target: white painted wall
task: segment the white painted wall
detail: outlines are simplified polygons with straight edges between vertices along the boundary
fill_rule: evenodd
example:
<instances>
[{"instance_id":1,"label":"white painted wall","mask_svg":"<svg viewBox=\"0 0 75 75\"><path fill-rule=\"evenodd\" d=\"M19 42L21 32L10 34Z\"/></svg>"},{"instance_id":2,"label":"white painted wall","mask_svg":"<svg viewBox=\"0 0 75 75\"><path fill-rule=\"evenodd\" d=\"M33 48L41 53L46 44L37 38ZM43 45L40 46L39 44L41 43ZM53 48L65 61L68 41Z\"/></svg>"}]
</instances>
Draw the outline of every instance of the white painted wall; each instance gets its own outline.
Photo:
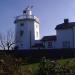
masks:
<instances>
[{"instance_id":1,"label":"white painted wall","mask_svg":"<svg viewBox=\"0 0 75 75\"><path fill-rule=\"evenodd\" d=\"M18 22L16 26L16 40L20 42L21 43L17 43L17 46L18 44L21 49L26 49L30 48L30 42L31 40L31 45L34 45L35 44L35 40L39 40L39 24L34 21L30 20L25 20L27 21ZM23 30L24 31L24 35L22 36L20 36L20 31ZM24 23L24 26L19 25L22 23ZM38 37L37 37L36 33L37 35L36 30L38 33ZM35 28L35 27L37 24L38 28ZM23 44L23 46L20 45ZM31 37L31 38L30 39L30 37Z\"/></svg>"},{"instance_id":2,"label":"white painted wall","mask_svg":"<svg viewBox=\"0 0 75 75\"><path fill-rule=\"evenodd\" d=\"M37 42L34 40L39 40L40 38L39 27L39 23L34 20L30 19L25 19L21 21L18 21L16 24L16 28L15 26L16 30L15 28L16 36L15 41L17 41L19 42L15 44L18 45L20 49L29 49L30 47L31 46L35 44ZM22 36L20 36L20 31L23 30L24 31L24 35ZM22 23L24 23L24 26L19 25ZM23 46L20 45L23 44ZM38 37L37 35L38 32ZM30 44L30 42L31 42L31 43Z\"/></svg>"},{"instance_id":3,"label":"white painted wall","mask_svg":"<svg viewBox=\"0 0 75 75\"><path fill-rule=\"evenodd\" d=\"M55 31L57 32L57 39L56 44L57 42L56 47L57 48L63 48L62 42L63 43L65 41L70 41L70 48L73 48L73 29L71 28L69 29L64 29Z\"/></svg>"},{"instance_id":4,"label":"white painted wall","mask_svg":"<svg viewBox=\"0 0 75 75\"><path fill-rule=\"evenodd\" d=\"M45 47L45 49L54 49L56 44L56 41L44 41L43 44ZM51 42L52 43L52 47L50 47L48 46L48 42Z\"/></svg>"},{"instance_id":5,"label":"white painted wall","mask_svg":"<svg viewBox=\"0 0 75 75\"><path fill-rule=\"evenodd\" d=\"M40 40L40 36L39 29L39 23L35 22L34 23L34 28L35 40Z\"/></svg>"}]
</instances>

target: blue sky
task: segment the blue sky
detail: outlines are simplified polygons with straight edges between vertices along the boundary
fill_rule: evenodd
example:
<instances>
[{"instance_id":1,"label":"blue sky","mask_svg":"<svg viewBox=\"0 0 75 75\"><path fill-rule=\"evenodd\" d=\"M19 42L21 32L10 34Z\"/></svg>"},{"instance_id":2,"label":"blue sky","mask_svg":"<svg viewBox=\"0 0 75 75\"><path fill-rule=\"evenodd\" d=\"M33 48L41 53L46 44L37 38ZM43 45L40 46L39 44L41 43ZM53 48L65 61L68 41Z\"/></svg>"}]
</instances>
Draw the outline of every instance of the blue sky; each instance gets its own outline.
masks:
<instances>
[{"instance_id":1,"label":"blue sky","mask_svg":"<svg viewBox=\"0 0 75 75\"><path fill-rule=\"evenodd\" d=\"M69 21L75 21L75 0L0 0L0 32L3 33L8 32L6 31L10 30L14 31L15 27L14 21L16 16L21 15L23 10L27 7L25 6L32 5L34 6L32 10L33 10L33 14L39 17L40 21L40 33L41 37L49 35L53 35L56 34L55 28L57 24L59 24L63 22L64 18L69 18Z\"/></svg>"}]
</instances>

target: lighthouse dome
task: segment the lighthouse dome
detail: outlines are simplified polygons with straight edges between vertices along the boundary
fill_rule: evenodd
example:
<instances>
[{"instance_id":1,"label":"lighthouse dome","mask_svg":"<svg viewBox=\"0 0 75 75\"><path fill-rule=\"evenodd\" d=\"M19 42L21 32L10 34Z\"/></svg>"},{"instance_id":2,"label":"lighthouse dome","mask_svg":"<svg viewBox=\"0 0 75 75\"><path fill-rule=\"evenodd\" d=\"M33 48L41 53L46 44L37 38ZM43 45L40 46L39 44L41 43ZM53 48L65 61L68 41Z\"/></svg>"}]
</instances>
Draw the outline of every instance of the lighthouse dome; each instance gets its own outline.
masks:
<instances>
[{"instance_id":1,"label":"lighthouse dome","mask_svg":"<svg viewBox=\"0 0 75 75\"><path fill-rule=\"evenodd\" d=\"M28 15L32 15L32 12L31 8L33 8L28 6L23 12L23 14Z\"/></svg>"},{"instance_id":2,"label":"lighthouse dome","mask_svg":"<svg viewBox=\"0 0 75 75\"><path fill-rule=\"evenodd\" d=\"M32 14L32 9L31 11L32 7L28 7L24 9L26 10L23 11L23 15L17 16L15 22L16 23L17 21L28 20L26 19L34 20L39 23L39 21L38 17L37 17L33 15Z\"/></svg>"}]
</instances>

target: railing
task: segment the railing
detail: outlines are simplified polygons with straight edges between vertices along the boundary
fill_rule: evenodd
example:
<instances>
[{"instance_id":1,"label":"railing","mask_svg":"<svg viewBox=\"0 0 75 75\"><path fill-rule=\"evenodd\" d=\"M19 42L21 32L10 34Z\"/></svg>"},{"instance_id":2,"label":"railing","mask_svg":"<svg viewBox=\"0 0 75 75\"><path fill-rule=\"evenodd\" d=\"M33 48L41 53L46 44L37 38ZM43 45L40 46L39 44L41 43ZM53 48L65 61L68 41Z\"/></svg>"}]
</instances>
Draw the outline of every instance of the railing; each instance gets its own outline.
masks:
<instances>
[{"instance_id":1,"label":"railing","mask_svg":"<svg viewBox=\"0 0 75 75\"><path fill-rule=\"evenodd\" d=\"M16 19L16 20L25 19L33 19L37 21L38 23L39 21L39 20L36 16L30 15L19 15L21 16L17 16Z\"/></svg>"}]
</instances>

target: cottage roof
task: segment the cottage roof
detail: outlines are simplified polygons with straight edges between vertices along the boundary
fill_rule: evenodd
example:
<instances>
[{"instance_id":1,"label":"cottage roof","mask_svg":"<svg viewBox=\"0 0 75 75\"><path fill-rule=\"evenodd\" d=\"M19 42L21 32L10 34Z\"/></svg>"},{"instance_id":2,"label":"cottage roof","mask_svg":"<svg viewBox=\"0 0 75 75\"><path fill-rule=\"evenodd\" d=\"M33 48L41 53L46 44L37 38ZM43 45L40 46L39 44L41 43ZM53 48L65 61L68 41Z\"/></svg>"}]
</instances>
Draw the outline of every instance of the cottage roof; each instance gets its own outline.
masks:
<instances>
[{"instance_id":1,"label":"cottage roof","mask_svg":"<svg viewBox=\"0 0 75 75\"><path fill-rule=\"evenodd\" d=\"M71 22L67 24L64 23L57 25L55 29L57 30L62 29L68 29L73 27L74 25L75 27L75 22Z\"/></svg>"},{"instance_id":2,"label":"cottage roof","mask_svg":"<svg viewBox=\"0 0 75 75\"><path fill-rule=\"evenodd\" d=\"M54 36L45 36L40 40L43 41L55 41L56 39L56 35L52 35Z\"/></svg>"},{"instance_id":3,"label":"cottage roof","mask_svg":"<svg viewBox=\"0 0 75 75\"><path fill-rule=\"evenodd\" d=\"M74 25L75 27L75 22L68 22L68 19L64 19L64 23L57 25L55 29L57 30L62 29L68 29L73 27Z\"/></svg>"}]
</instances>

